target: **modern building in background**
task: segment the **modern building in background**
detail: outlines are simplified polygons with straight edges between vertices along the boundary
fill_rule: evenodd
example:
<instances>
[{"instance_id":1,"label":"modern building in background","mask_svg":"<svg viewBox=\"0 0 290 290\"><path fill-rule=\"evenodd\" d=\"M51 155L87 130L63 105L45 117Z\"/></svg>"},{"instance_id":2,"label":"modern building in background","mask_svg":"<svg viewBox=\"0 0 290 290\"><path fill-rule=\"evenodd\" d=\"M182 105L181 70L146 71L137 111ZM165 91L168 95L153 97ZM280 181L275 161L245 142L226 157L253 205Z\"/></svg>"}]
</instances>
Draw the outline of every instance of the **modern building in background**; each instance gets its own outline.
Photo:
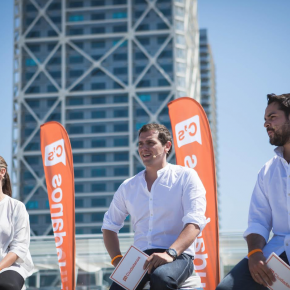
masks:
<instances>
[{"instance_id":1,"label":"modern building in background","mask_svg":"<svg viewBox=\"0 0 290 290\"><path fill-rule=\"evenodd\" d=\"M150 122L158 122L170 127L170 122L167 109L167 102L179 97L188 96L200 101L199 34L197 19L197 0L14 0L14 85L13 108L13 154L12 177L14 189L19 199L24 202L29 212L32 237L52 235L51 222L40 148L40 125L49 121L57 121L63 124L69 135L73 151L75 180L76 228L76 235L100 234L103 216L111 201L114 193L122 181L143 169L137 150L137 133L141 126ZM56 276L44 276L37 279L42 287L59 283ZM122 232L131 232L130 217L125 222ZM174 153L170 159L174 163Z\"/></svg>"},{"instance_id":2,"label":"modern building in background","mask_svg":"<svg viewBox=\"0 0 290 290\"><path fill-rule=\"evenodd\" d=\"M209 43L207 31L206 29L200 29L199 42L200 69L201 85L201 93L200 102L204 109L207 115L209 122L211 130L213 142L215 157L216 166L217 186L219 185L219 172L218 163L219 159L218 150L218 143L217 120L216 91L216 87L215 66L212 52L211 47ZM219 187L217 187L218 191L218 196L219 214L220 212Z\"/></svg>"}]
</instances>

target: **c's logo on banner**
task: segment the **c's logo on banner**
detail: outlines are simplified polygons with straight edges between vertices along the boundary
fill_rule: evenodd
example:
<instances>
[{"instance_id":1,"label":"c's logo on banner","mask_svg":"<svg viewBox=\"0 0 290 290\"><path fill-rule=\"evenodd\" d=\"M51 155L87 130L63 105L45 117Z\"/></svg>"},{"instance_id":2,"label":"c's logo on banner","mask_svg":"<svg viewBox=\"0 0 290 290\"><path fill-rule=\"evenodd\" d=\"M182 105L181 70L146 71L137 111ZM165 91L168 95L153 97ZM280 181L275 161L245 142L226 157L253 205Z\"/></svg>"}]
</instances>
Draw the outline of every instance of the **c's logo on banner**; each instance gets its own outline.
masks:
<instances>
[{"instance_id":1,"label":"c's logo on banner","mask_svg":"<svg viewBox=\"0 0 290 290\"><path fill-rule=\"evenodd\" d=\"M65 152L64 139L60 139L60 140L46 146L45 149L45 166L52 166L57 164L61 162L65 165L66 165L66 156Z\"/></svg>"},{"instance_id":2,"label":"c's logo on banner","mask_svg":"<svg viewBox=\"0 0 290 290\"><path fill-rule=\"evenodd\" d=\"M200 144L202 144L200 126L199 116L197 115L190 118L179 123L175 126L176 137L178 148L182 147L184 145L195 142L195 141L199 143Z\"/></svg>"}]
</instances>

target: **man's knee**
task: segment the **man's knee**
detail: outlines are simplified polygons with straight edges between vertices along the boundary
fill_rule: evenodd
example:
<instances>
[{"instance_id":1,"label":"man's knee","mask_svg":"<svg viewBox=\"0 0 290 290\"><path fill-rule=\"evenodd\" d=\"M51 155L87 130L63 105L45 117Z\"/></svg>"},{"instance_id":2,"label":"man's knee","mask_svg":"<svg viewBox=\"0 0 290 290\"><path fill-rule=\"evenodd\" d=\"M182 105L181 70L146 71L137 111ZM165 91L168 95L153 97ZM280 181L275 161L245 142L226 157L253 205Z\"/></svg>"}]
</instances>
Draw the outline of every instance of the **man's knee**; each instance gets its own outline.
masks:
<instances>
[{"instance_id":1,"label":"man's knee","mask_svg":"<svg viewBox=\"0 0 290 290\"><path fill-rule=\"evenodd\" d=\"M18 289L16 290L20 289L19 290L21 289L19 288L18 285L15 284L14 281L0 281L0 290L13 290Z\"/></svg>"},{"instance_id":2,"label":"man's knee","mask_svg":"<svg viewBox=\"0 0 290 290\"><path fill-rule=\"evenodd\" d=\"M153 290L162 290L173 289L177 289L177 284L175 280L167 275L165 271L160 270L157 268L150 276L150 289Z\"/></svg>"}]
</instances>

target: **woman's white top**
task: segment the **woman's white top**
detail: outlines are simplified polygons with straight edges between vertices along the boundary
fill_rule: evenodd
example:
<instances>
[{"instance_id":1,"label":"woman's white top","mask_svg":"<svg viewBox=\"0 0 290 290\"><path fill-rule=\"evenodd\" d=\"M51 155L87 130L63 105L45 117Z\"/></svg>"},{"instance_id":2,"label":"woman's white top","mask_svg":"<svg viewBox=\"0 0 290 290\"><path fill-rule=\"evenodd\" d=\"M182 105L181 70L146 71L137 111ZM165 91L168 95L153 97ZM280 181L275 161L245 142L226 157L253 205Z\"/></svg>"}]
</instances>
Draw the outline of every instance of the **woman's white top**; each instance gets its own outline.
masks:
<instances>
[{"instance_id":1,"label":"woman's white top","mask_svg":"<svg viewBox=\"0 0 290 290\"><path fill-rule=\"evenodd\" d=\"M25 279L33 273L34 266L32 260L29 250L30 238L30 230L29 217L24 204L21 202L6 195L5 195L4 199L0 201L0 261L10 252L15 253L18 257L14 264L7 268L1 269L0 273L9 270L13 270L17 272Z\"/></svg>"}]
</instances>

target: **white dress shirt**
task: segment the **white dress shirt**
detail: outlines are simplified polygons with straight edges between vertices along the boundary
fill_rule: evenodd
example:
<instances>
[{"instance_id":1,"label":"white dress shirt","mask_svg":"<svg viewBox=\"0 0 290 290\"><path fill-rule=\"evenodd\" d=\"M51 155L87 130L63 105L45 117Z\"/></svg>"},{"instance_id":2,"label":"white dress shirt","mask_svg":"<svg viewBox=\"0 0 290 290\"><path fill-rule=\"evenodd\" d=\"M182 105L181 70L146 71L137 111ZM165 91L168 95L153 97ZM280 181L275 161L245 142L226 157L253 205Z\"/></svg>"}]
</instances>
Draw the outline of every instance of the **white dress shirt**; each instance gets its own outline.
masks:
<instances>
[{"instance_id":1,"label":"white dress shirt","mask_svg":"<svg viewBox=\"0 0 290 290\"><path fill-rule=\"evenodd\" d=\"M266 258L273 252L274 252L278 255L285 251L290 262L290 165L283 157L283 147L277 147L275 150L276 156L266 163L259 173L258 177L252 196L249 213L248 227L244 234L244 238L253 233L263 236L267 243L270 233L272 229L274 235L264 248L263 252Z\"/></svg>"},{"instance_id":2,"label":"white dress shirt","mask_svg":"<svg viewBox=\"0 0 290 290\"><path fill-rule=\"evenodd\" d=\"M176 165L168 164L157 172L158 177L153 184L150 193L148 190L145 178L145 169L133 177L124 181L116 192L109 208L105 214L102 229L106 229L118 233L124 224L125 219L130 213L134 234L134 245L143 251L147 249L159 248L168 249L178 237L186 224L191 223L198 225L202 231L206 224L205 212L206 206L205 189L195 170ZM190 255L194 256L194 243L184 252Z\"/></svg>"},{"instance_id":3,"label":"white dress shirt","mask_svg":"<svg viewBox=\"0 0 290 290\"><path fill-rule=\"evenodd\" d=\"M1 269L0 273L9 270L13 270L17 272L25 279L33 273L33 263L29 252L30 236L29 216L23 203L6 195L4 199L0 201L0 261L10 252L15 253L18 257L14 264L7 268Z\"/></svg>"}]
</instances>

